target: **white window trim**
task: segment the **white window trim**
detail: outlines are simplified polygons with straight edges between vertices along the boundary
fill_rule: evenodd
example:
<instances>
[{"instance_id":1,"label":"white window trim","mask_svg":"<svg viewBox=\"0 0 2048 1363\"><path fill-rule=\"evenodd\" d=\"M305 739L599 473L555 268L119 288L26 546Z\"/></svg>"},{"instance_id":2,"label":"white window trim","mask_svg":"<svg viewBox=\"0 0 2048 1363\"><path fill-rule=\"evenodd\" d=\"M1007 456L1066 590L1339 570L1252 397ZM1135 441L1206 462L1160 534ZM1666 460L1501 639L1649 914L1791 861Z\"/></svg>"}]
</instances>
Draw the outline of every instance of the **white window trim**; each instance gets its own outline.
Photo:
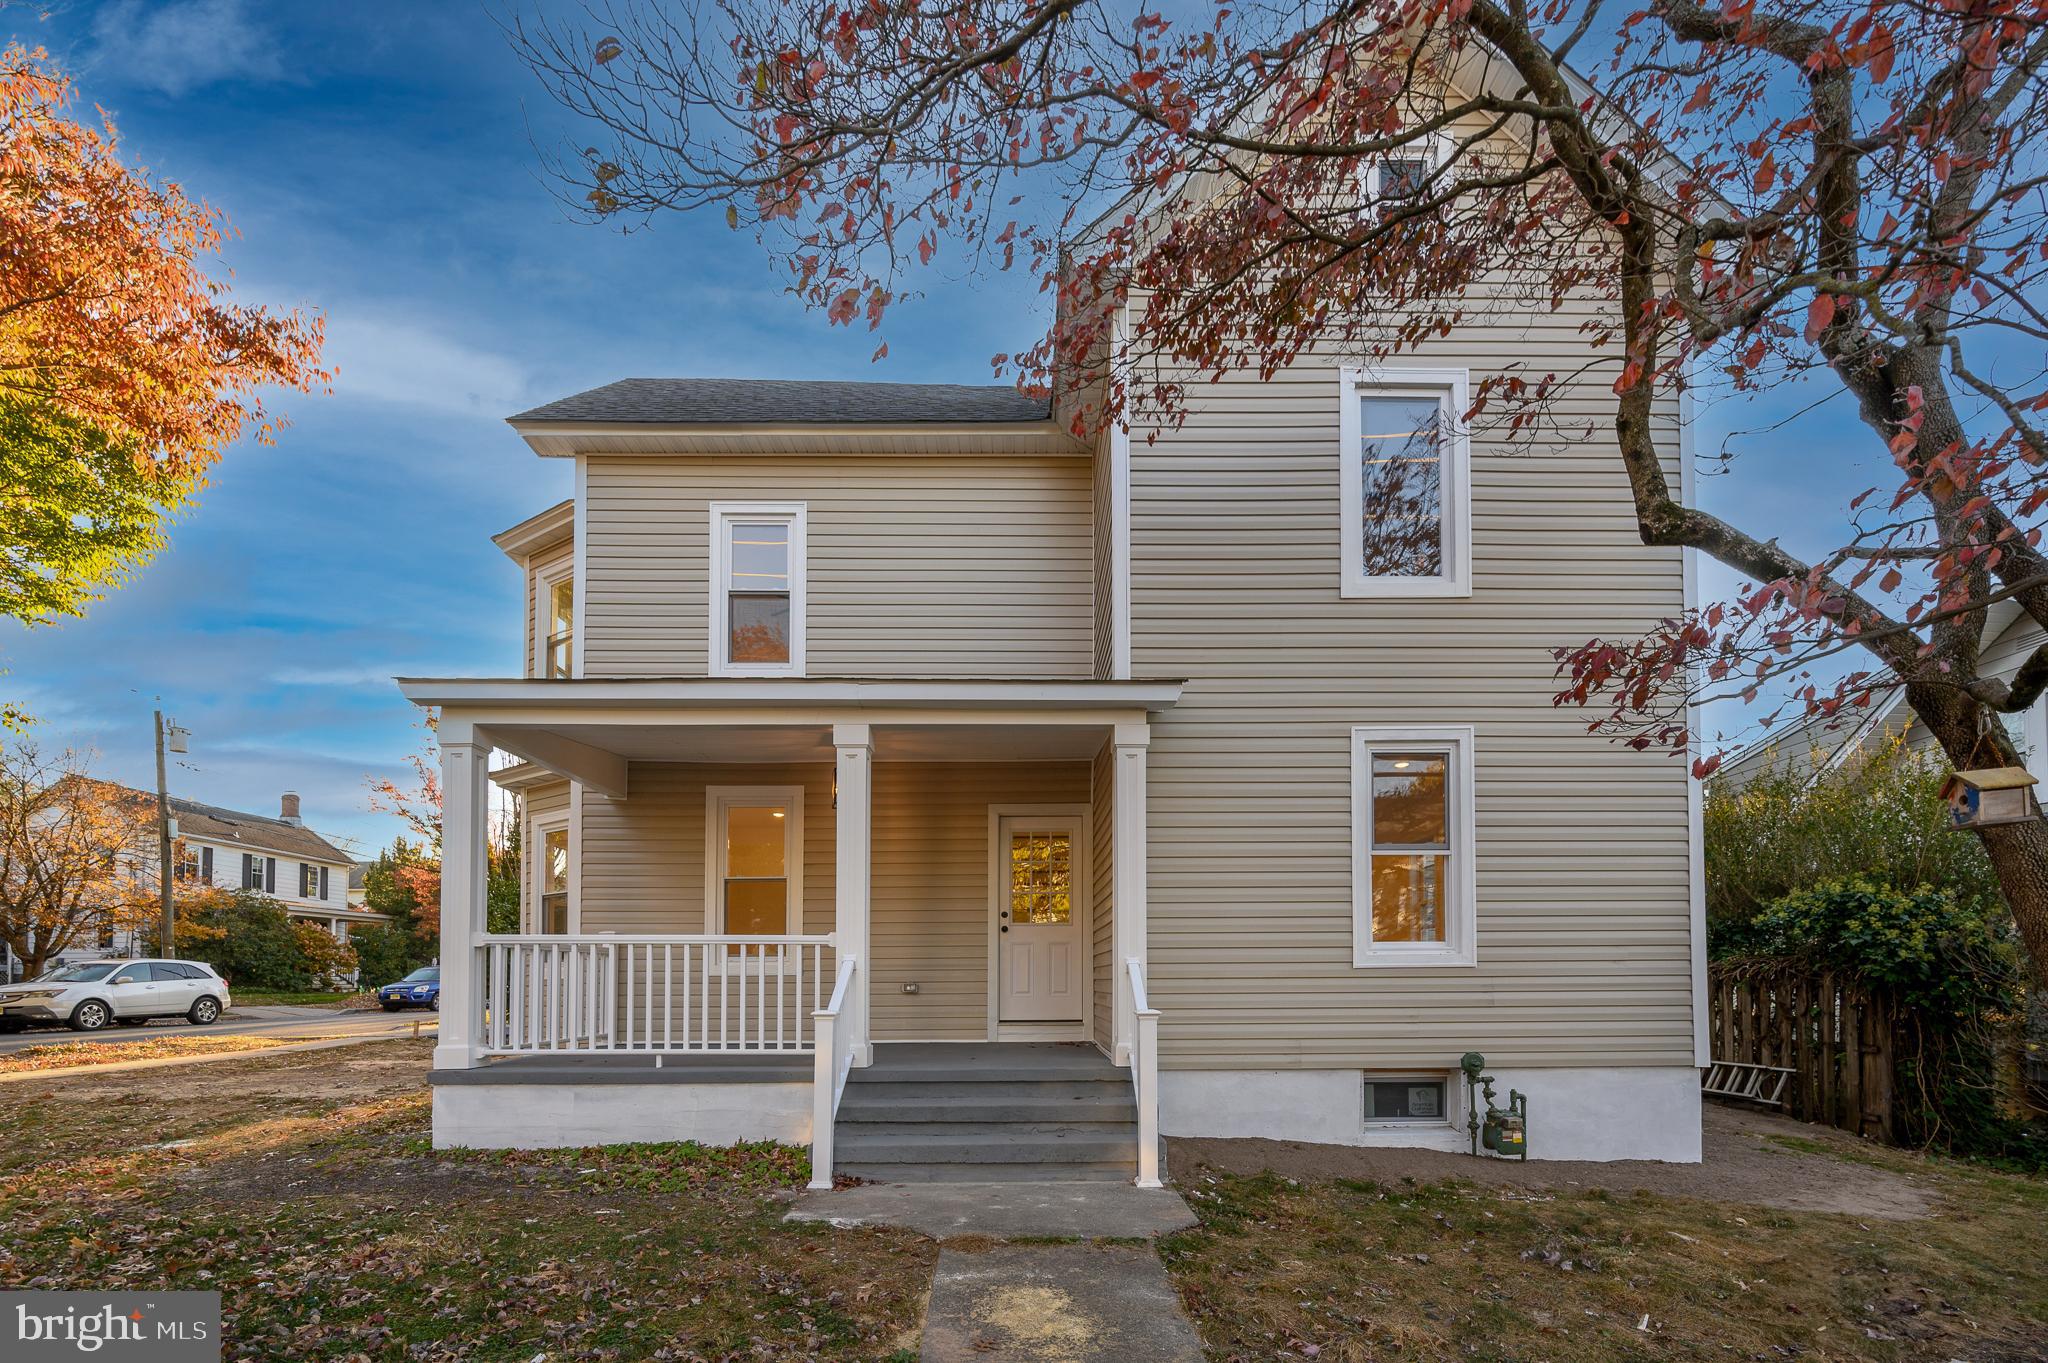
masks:
<instances>
[{"instance_id":1,"label":"white window trim","mask_svg":"<svg viewBox=\"0 0 2048 1363\"><path fill-rule=\"evenodd\" d=\"M704 900L706 932L718 936L726 932L722 889L726 874L726 816L729 808L780 803L788 808L785 824L785 861L788 907L785 935L799 936L803 934L804 788L799 785L763 785L759 786L708 786L705 791L706 827L706 875ZM739 963L736 958L729 963L736 967Z\"/></svg>"},{"instance_id":2,"label":"white window trim","mask_svg":"<svg viewBox=\"0 0 2048 1363\"><path fill-rule=\"evenodd\" d=\"M1417 1071L1363 1071L1360 1076L1360 1090L1357 1108L1363 1129L1367 1131L1414 1129L1456 1128L1463 1120L1463 1103L1462 1072ZM1435 1118L1368 1119L1363 1112L1365 1086L1370 1083L1397 1083L1401 1082L1434 1082L1443 1084L1443 1116Z\"/></svg>"},{"instance_id":3,"label":"white window trim","mask_svg":"<svg viewBox=\"0 0 2048 1363\"><path fill-rule=\"evenodd\" d=\"M565 930L569 935L578 932L575 862L570 812L567 808L528 815L527 846L533 850L531 921L522 924L521 931L543 933L546 840L548 833L562 831L568 843L569 874L564 878L567 901Z\"/></svg>"},{"instance_id":4,"label":"white window trim","mask_svg":"<svg viewBox=\"0 0 2048 1363\"><path fill-rule=\"evenodd\" d=\"M1450 157L1452 144L1448 137L1438 134L1419 138L1398 148L1395 152L1383 154L1368 161L1363 168L1363 187L1368 203L1376 208L1382 200L1382 167L1386 160L1405 160L1416 156L1426 161L1432 176L1446 165Z\"/></svg>"},{"instance_id":5,"label":"white window trim","mask_svg":"<svg viewBox=\"0 0 2048 1363\"><path fill-rule=\"evenodd\" d=\"M1472 726L1359 726L1352 729L1352 807L1354 968L1469 967L1477 965L1474 762L1475 735ZM1447 887L1451 894L1444 943L1375 943L1371 936L1371 754L1377 749L1450 749L1448 810L1452 823L1449 842L1453 868Z\"/></svg>"},{"instance_id":6,"label":"white window trim","mask_svg":"<svg viewBox=\"0 0 2048 1363\"><path fill-rule=\"evenodd\" d=\"M710 587L708 653L709 675L721 677L805 676L807 608L807 503L797 502L765 503L713 502L709 508ZM790 526L790 658L786 664L736 664L728 661L731 570L728 526L736 520L778 520Z\"/></svg>"},{"instance_id":7,"label":"white window trim","mask_svg":"<svg viewBox=\"0 0 2048 1363\"><path fill-rule=\"evenodd\" d=\"M574 557L550 568L534 570L533 656L531 663L533 678L547 679L547 655L553 619L552 596L554 587L566 580L577 587ZM582 603L579 595L572 602L571 637L569 675L573 678L581 675L580 656Z\"/></svg>"},{"instance_id":8,"label":"white window trim","mask_svg":"<svg viewBox=\"0 0 2048 1363\"><path fill-rule=\"evenodd\" d=\"M1466 416L1469 405L1470 373L1465 369L1400 367L1348 368L1340 370L1340 550L1342 557L1339 595L1348 598L1449 598L1471 596L1471 442ZM1434 578L1367 575L1363 568L1365 535L1359 512L1363 498L1361 398L1369 394L1436 397L1444 409L1450 434L1441 453L1445 512L1444 574Z\"/></svg>"}]
</instances>

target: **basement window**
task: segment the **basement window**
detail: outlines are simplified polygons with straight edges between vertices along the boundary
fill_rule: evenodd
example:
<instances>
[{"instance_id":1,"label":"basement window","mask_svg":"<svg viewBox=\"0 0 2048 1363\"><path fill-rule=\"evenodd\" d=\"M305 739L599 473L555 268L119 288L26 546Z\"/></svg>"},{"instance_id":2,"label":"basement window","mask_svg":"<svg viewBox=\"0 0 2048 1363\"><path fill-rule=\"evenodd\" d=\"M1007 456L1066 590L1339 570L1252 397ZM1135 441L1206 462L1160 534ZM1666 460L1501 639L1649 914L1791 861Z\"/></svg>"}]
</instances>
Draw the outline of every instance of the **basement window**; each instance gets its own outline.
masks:
<instances>
[{"instance_id":1,"label":"basement window","mask_svg":"<svg viewBox=\"0 0 2048 1363\"><path fill-rule=\"evenodd\" d=\"M1363 1077L1363 1122L1367 1127L1381 1126L1448 1125L1451 1119L1448 1104L1451 1091L1448 1075L1440 1074L1406 1074L1390 1075L1368 1072Z\"/></svg>"}]
</instances>

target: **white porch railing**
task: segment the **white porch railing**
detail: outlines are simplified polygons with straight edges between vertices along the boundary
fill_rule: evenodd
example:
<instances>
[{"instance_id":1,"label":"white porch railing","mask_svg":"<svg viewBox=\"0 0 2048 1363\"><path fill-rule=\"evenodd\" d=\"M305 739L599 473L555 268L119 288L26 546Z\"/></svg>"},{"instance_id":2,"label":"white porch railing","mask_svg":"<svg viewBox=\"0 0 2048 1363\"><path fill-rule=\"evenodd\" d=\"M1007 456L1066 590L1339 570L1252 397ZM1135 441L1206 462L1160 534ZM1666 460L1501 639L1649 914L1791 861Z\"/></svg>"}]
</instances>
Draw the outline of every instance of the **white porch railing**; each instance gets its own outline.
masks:
<instances>
[{"instance_id":1,"label":"white porch railing","mask_svg":"<svg viewBox=\"0 0 2048 1363\"><path fill-rule=\"evenodd\" d=\"M1159 1170L1158 1025L1160 1013L1148 1004L1144 964L1137 958L1127 960L1134 1011L1135 1030L1131 1055L1131 1066L1138 1117L1138 1167L1136 1185L1142 1188L1162 1187Z\"/></svg>"},{"instance_id":2,"label":"white porch railing","mask_svg":"<svg viewBox=\"0 0 2048 1363\"><path fill-rule=\"evenodd\" d=\"M833 1187L834 1135L837 1108L853 1063L854 1029L842 1016L855 989L858 972L858 959L850 954L840 960L829 1004L815 1013L816 1047L814 1060L812 1170L809 1188L829 1190Z\"/></svg>"},{"instance_id":3,"label":"white porch railing","mask_svg":"<svg viewBox=\"0 0 2048 1363\"><path fill-rule=\"evenodd\" d=\"M485 1054L541 1054L574 1052L809 1053L817 1041L810 1017L822 1004L833 966L834 937L656 936L600 934L491 936L475 945L477 992L476 1032Z\"/></svg>"}]
</instances>

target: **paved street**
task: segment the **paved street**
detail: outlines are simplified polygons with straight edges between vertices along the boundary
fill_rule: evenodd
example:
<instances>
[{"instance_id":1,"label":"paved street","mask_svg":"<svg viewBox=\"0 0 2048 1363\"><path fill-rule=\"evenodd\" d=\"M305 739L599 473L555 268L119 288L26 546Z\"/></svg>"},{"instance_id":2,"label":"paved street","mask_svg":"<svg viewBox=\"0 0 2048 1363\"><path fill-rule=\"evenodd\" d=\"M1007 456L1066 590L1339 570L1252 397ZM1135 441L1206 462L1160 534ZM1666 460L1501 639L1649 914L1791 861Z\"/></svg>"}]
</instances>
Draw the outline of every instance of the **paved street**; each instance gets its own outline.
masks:
<instances>
[{"instance_id":1,"label":"paved street","mask_svg":"<svg viewBox=\"0 0 2048 1363\"><path fill-rule=\"evenodd\" d=\"M182 1019L154 1021L140 1028L114 1026L93 1034L76 1033L66 1028L35 1028L19 1033L0 1035L0 1055L34 1046L81 1040L118 1044L169 1034L198 1035L275 1035L311 1039L330 1039L355 1036L408 1034L417 1020L423 1032L432 1033L439 1016L430 1011L384 1012L342 1012L324 1008L279 1005L237 1009L209 1027L193 1027Z\"/></svg>"}]
</instances>

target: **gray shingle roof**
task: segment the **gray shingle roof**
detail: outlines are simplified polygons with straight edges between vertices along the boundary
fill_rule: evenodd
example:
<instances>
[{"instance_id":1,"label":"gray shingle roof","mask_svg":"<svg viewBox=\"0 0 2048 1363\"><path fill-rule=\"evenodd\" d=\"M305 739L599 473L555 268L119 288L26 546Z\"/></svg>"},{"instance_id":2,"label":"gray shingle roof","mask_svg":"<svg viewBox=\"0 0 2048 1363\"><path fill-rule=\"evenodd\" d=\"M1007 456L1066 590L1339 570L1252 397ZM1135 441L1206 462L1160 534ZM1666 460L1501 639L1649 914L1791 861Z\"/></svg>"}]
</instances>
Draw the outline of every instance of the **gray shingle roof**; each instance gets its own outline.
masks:
<instances>
[{"instance_id":1,"label":"gray shingle roof","mask_svg":"<svg viewBox=\"0 0 2048 1363\"><path fill-rule=\"evenodd\" d=\"M514 422L583 422L669 424L846 424L1013 423L1048 420L1049 400L1025 395L1008 385L975 386L936 384L772 380L634 378L621 380L531 409L509 418Z\"/></svg>"}]
</instances>

